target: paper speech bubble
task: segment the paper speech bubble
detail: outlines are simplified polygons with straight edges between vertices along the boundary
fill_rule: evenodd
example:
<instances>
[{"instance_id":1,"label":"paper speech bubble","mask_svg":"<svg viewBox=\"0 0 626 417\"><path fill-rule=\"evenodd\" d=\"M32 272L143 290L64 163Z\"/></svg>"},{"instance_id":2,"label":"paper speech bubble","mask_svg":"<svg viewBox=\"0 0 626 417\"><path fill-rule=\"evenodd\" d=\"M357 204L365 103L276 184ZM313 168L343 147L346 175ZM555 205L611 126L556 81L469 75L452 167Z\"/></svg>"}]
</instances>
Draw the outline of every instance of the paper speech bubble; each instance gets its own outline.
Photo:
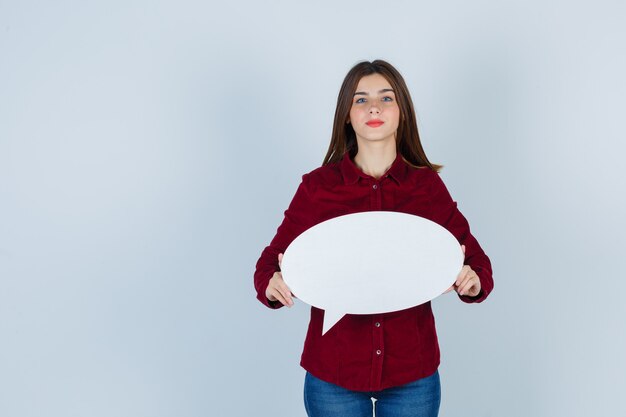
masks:
<instances>
[{"instance_id":1,"label":"paper speech bubble","mask_svg":"<svg viewBox=\"0 0 626 417\"><path fill-rule=\"evenodd\" d=\"M424 303L439 296L453 284L462 268L464 255L458 241L448 230L436 223L422 217L405 213L386 211L368 211L336 217L313 226L294 239L285 251L281 263L282 278L296 297L306 303L325 310L323 330L323 335L346 314L372 314L398 311Z\"/></svg>"}]
</instances>

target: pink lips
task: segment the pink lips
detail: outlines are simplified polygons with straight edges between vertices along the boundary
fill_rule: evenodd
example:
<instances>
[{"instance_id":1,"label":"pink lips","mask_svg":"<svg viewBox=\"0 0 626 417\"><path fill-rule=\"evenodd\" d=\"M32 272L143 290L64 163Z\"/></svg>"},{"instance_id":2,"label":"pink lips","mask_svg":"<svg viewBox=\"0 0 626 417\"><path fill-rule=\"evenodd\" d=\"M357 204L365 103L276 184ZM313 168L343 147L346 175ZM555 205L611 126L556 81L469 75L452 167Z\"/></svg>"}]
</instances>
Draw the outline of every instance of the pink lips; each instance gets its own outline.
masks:
<instances>
[{"instance_id":1,"label":"pink lips","mask_svg":"<svg viewBox=\"0 0 626 417\"><path fill-rule=\"evenodd\" d=\"M373 119L375 120L371 120L365 123L371 127L377 127L381 126L384 122L382 120L378 119Z\"/></svg>"}]
</instances>

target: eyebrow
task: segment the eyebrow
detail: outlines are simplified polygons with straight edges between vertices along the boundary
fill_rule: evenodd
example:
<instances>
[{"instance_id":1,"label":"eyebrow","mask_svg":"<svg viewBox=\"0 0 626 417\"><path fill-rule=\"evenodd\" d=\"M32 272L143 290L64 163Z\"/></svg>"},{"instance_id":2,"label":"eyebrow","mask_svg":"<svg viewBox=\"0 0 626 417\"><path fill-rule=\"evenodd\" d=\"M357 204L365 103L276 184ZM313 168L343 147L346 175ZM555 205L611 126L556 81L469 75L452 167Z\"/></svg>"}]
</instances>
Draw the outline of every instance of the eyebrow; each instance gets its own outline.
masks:
<instances>
[{"instance_id":1,"label":"eyebrow","mask_svg":"<svg viewBox=\"0 0 626 417\"><path fill-rule=\"evenodd\" d=\"M394 94L395 94L394 90L391 88L387 88L379 90L379 93L390 92L394 92ZM355 92L354 95L370 95L366 92Z\"/></svg>"}]
</instances>

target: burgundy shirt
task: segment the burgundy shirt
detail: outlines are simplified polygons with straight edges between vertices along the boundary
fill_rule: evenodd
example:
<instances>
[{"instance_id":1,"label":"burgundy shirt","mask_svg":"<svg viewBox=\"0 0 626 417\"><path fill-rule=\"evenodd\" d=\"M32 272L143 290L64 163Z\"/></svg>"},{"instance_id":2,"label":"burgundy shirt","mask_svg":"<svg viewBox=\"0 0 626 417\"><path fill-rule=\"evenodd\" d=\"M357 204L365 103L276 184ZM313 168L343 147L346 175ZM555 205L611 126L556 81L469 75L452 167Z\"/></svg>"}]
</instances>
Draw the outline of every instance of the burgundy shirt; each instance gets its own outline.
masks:
<instances>
[{"instance_id":1,"label":"burgundy shirt","mask_svg":"<svg viewBox=\"0 0 626 417\"><path fill-rule=\"evenodd\" d=\"M466 303L482 302L493 289L492 270L490 260L470 231L468 222L458 209L438 173L428 168L414 168L406 163L399 152L388 171L378 179L364 173L357 167L346 152L341 161L320 167L302 176L302 180L271 243L263 251L256 265L254 280L258 300L268 307L275 309L284 307L280 302L270 302L264 292L275 271L280 271L278 257L298 235L316 224L335 217L358 212L382 210L413 214L432 220L449 230L466 249L464 263L471 266L478 275L481 283L481 292L474 297L456 295ZM410 382L430 375L436 371L440 362L440 354L432 309L430 301L414 307L390 313L361 315L347 314L322 336L324 310L311 306L310 319L300 364L306 370L320 379L355 391L376 391Z\"/></svg>"}]
</instances>

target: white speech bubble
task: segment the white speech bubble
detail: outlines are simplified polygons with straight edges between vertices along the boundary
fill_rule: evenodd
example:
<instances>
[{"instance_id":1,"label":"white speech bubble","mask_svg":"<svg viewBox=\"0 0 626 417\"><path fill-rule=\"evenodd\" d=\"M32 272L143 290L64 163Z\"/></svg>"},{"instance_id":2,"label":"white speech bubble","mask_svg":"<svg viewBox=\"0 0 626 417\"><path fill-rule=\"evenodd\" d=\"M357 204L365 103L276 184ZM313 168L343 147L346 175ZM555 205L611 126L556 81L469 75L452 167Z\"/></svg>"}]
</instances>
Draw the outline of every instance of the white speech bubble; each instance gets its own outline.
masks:
<instances>
[{"instance_id":1,"label":"white speech bubble","mask_svg":"<svg viewBox=\"0 0 626 417\"><path fill-rule=\"evenodd\" d=\"M422 217L405 213L386 211L368 211L336 217L313 226L294 239L285 251L281 263L282 278L295 296L303 302L325 310L323 330L323 335L346 314L373 314L397 311L419 305L439 296L454 283L463 265L464 255L458 241L448 230L436 223Z\"/></svg>"}]
</instances>

